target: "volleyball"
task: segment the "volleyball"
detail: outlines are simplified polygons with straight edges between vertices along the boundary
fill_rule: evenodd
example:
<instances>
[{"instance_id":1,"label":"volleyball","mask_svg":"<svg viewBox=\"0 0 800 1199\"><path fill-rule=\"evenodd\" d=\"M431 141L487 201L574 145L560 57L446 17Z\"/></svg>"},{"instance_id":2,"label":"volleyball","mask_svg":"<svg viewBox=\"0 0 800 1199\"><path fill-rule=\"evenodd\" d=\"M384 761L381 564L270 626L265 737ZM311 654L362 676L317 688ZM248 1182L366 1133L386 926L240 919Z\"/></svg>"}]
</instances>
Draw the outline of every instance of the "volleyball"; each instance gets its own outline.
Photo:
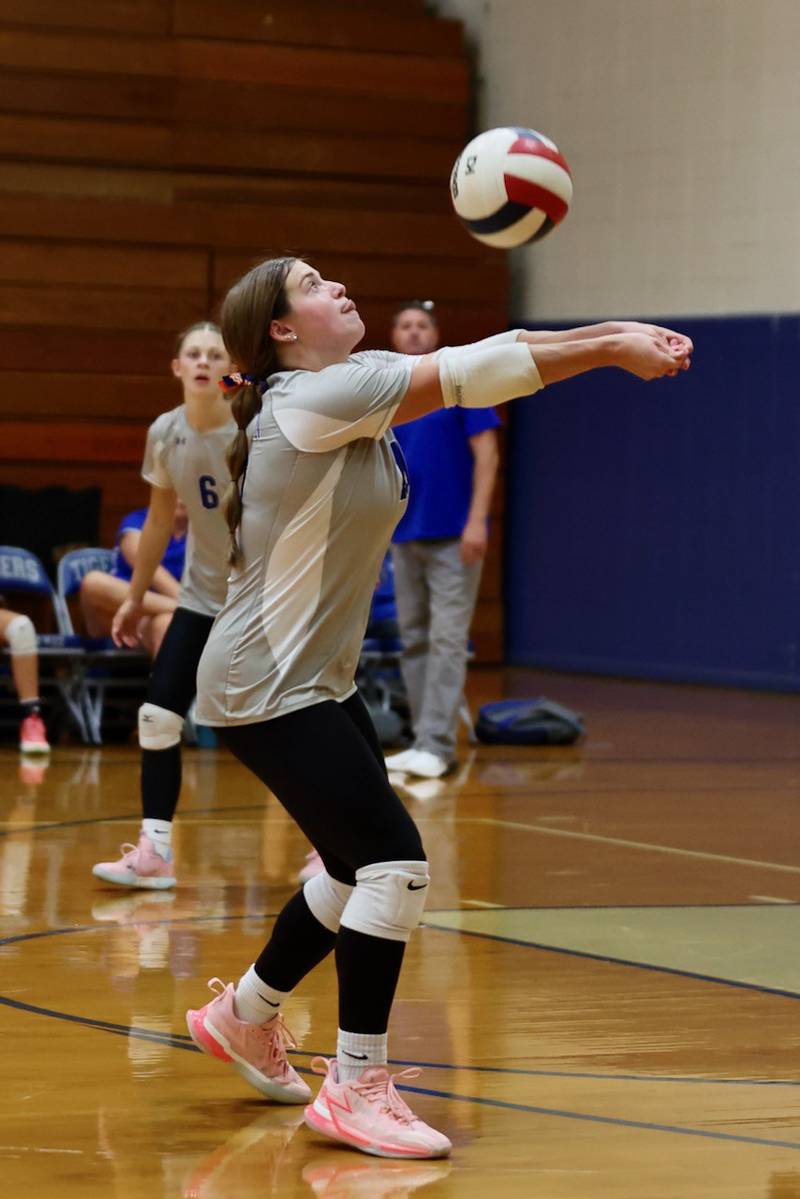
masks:
<instances>
[{"instance_id":1,"label":"volleyball","mask_svg":"<svg viewBox=\"0 0 800 1199\"><path fill-rule=\"evenodd\" d=\"M553 141L529 128L501 127L483 132L468 143L455 162L450 177L451 198L457 215L468 232L479 241L494 247L508 249L539 240L552 230L567 214L572 197L573 187L569 167Z\"/></svg>"}]
</instances>

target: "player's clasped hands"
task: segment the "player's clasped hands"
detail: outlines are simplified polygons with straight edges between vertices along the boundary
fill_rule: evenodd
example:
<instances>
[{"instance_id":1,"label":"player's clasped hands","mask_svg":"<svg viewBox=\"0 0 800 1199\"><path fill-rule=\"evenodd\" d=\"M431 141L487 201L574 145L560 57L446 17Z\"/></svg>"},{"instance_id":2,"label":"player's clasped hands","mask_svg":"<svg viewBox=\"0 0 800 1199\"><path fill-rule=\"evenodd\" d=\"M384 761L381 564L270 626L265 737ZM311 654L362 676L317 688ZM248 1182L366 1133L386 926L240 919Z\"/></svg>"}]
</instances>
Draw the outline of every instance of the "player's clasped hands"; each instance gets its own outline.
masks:
<instances>
[{"instance_id":1,"label":"player's clasped hands","mask_svg":"<svg viewBox=\"0 0 800 1199\"><path fill-rule=\"evenodd\" d=\"M675 376L690 367L693 344L689 337L668 328L636 322L620 322L619 333L622 353L619 365L644 380Z\"/></svg>"}]
</instances>

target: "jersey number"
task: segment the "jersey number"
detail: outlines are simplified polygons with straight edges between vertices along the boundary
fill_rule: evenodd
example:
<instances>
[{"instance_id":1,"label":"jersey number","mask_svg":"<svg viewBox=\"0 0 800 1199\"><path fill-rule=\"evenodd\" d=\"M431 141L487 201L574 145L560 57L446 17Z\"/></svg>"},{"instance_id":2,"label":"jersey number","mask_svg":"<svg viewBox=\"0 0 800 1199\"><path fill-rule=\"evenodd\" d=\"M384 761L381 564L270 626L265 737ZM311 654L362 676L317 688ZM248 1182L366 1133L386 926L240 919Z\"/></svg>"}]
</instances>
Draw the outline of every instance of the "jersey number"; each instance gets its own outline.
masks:
<instances>
[{"instance_id":1,"label":"jersey number","mask_svg":"<svg viewBox=\"0 0 800 1199\"><path fill-rule=\"evenodd\" d=\"M215 489L216 481L214 477L209 475L203 475L198 478L201 501L203 505L206 509L216 509L219 505L219 497Z\"/></svg>"}]
</instances>

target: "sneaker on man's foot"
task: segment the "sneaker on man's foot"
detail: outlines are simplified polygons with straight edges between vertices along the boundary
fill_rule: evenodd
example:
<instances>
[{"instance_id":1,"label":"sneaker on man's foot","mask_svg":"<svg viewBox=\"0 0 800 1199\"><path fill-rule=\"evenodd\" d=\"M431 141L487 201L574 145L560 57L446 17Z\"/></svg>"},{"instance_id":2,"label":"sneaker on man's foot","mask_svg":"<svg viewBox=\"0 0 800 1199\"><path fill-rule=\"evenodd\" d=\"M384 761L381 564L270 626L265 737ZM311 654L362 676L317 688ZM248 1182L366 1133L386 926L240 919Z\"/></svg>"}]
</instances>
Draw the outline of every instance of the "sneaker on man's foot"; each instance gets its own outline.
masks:
<instances>
[{"instance_id":1,"label":"sneaker on man's foot","mask_svg":"<svg viewBox=\"0 0 800 1199\"><path fill-rule=\"evenodd\" d=\"M454 764L429 751L416 749L410 751L402 768L406 773L420 777L429 778L439 778L446 774L453 769Z\"/></svg>"},{"instance_id":2,"label":"sneaker on man's foot","mask_svg":"<svg viewBox=\"0 0 800 1199\"><path fill-rule=\"evenodd\" d=\"M47 740L45 725L39 714L31 713L21 722L19 734L19 747L21 752L27 754L46 754L50 752L50 746Z\"/></svg>"},{"instance_id":3,"label":"sneaker on man's foot","mask_svg":"<svg viewBox=\"0 0 800 1199\"><path fill-rule=\"evenodd\" d=\"M212 978L208 985L215 993L215 998L198 1010L188 1010L186 1018L190 1035L197 1046L208 1054L231 1064L250 1084L267 1097L282 1103L307 1103L311 1096L311 1090L288 1062L286 1046L295 1047L296 1043L280 1013L261 1026L240 1020L234 1012L234 984L223 984L219 978Z\"/></svg>"},{"instance_id":4,"label":"sneaker on man's foot","mask_svg":"<svg viewBox=\"0 0 800 1199\"><path fill-rule=\"evenodd\" d=\"M421 1071L417 1068L408 1069L391 1076L385 1067L366 1067L355 1082L339 1082L337 1061L317 1057L311 1063L316 1072L327 1074L313 1103L305 1109L304 1118L310 1128L336 1141L377 1156L393 1158L434 1158L448 1155L452 1147L448 1138L426 1124L414 1114L396 1091L394 1080L417 1078Z\"/></svg>"},{"instance_id":5,"label":"sneaker on man's foot","mask_svg":"<svg viewBox=\"0 0 800 1199\"><path fill-rule=\"evenodd\" d=\"M325 867L322 858L316 850L312 849L307 855L305 864L299 872L297 876L298 882L304 884L312 878L325 871Z\"/></svg>"},{"instance_id":6,"label":"sneaker on man's foot","mask_svg":"<svg viewBox=\"0 0 800 1199\"><path fill-rule=\"evenodd\" d=\"M406 768L406 764L413 756L416 751L412 748L384 757L385 765L389 771L403 772Z\"/></svg>"},{"instance_id":7,"label":"sneaker on man's foot","mask_svg":"<svg viewBox=\"0 0 800 1199\"><path fill-rule=\"evenodd\" d=\"M102 862L93 866L92 871L94 876L106 882L128 887L152 889L167 889L176 886L173 856L171 850L166 860L156 850L150 839L142 830L137 845L125 844L121 846L122 856L117 862Z\"/></svg>"}]
</instances>

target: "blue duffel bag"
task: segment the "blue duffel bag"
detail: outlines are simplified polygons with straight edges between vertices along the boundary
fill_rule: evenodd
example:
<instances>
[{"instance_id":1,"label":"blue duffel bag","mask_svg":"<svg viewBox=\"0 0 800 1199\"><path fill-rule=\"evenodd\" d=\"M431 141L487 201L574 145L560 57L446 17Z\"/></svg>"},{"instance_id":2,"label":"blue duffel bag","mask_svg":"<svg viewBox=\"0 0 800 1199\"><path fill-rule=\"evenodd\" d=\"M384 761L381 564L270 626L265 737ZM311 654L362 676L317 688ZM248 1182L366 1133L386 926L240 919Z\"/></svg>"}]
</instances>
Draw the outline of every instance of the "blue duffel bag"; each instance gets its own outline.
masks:
<instances>
[{"instance_id":1,"label":"blue duffel bag","mask_svg":"<svg viewBox=\"0 0 800 1199\"><path fill-rule=\"evenodd\" d=\"M582 715L544 697L534 699L514 699L489 703L480 708L475 728L476 734L480 741L490 744L521 745L566 745L576 742L585 732Z\"/></svg>"}]
</instances>

